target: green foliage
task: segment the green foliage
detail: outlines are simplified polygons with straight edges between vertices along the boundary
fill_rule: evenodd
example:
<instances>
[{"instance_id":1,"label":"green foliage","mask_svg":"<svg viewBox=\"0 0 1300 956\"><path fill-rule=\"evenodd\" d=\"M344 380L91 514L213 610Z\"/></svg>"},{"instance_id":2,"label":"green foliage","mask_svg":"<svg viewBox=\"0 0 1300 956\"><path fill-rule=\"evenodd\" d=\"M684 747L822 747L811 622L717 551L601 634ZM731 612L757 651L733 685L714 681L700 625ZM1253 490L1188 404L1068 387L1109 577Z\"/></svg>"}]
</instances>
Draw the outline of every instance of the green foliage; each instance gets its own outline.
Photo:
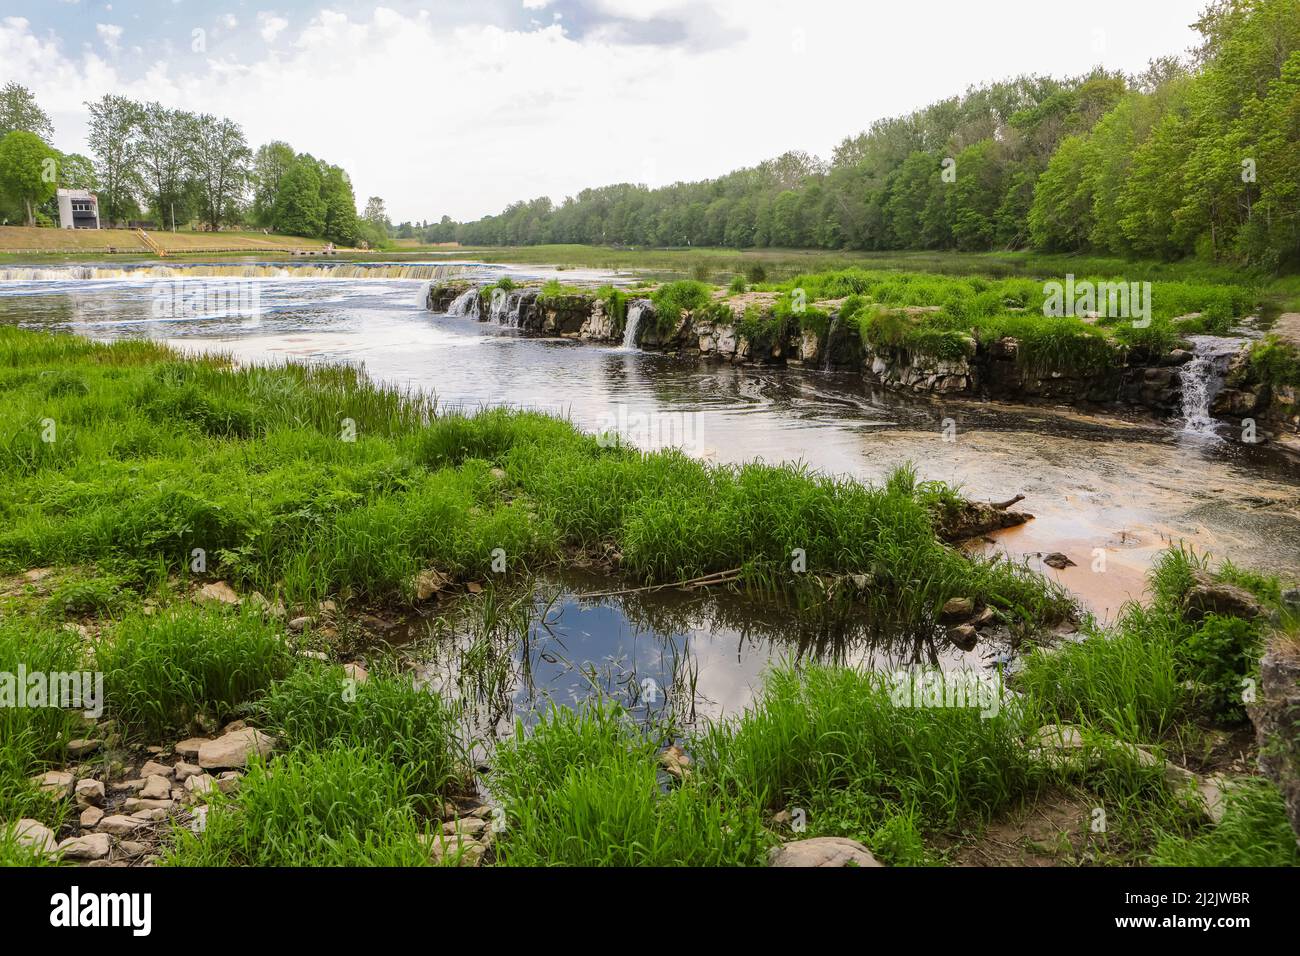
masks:
<instances>
[{"instance_id":1,"label":"green foliage","mask_svg":"<svg viewBox=\"0 0 1300 956\"><path fill-rule=\"evenodd\" d=\"M97 645L96 667L104 672L109 708L128 733L141 738L158 739L164 735L189 732L200 715L219 725L237 716L290 670L291 654L281 632L258 613L180 607L152 616L139 613L129 615L113 626L111 638Z\"/></svg>"},{"instance_id":2,"label":"green foliage","mask_svg":"<svg viewBox=\"0 0 1300 956\"><path fill-rule=\"evenodd\" d=\"M1252 376L1262 383L1275 387L1300 388L1300 352L1293 346L1274 337L1270 337L1252 347L1249 358Z\"/></svg>"},{"instance_id":3,"label":"green foliage","mask_svg":"<svg viewBox=\"0 0 1300 956\"><path fill-rule=\"evenodd\" d=\"M341 667L301 666L283 680L273 684L258 708L267 726L285 746L321 750L339 747L362 748L403 768L413 803L426 813L438 813L442 796L464 782L467 758L459 742L458 712L435 692L417 687L409 675L376 671L346 694L346 675Z\"/></svg>"},{"instance_id":4,"label":"green foliage","mask_svg":"<svg viewBox=\"0 0 1300 956\"><path fill-rule=\"evenodd\" d=\"M359 748L338 748L322 752L296 750L267 762L253 757L236 796L211 795L203 834L195 834L183 828L175 829L176 841L164 858L163 865L188 867L233 866L313 867L414 866L430 865L428 836L406 796L412 787L407 769Z\"/></svg>"},{"instance_id":5,"label":"green foliage","mask_svg":"<svg viewBox=\"0 0 1300 956\"><path fill-rule=\"evenodd\" d=\"M1177 648L1179 663L1187 677L1206 687L1209 710L1216 716L1227 721L1241 721L1247 717L1243 700L1243 681L1257 672L1263 641L1256 624L1239 618L1209 615Z\"/></svg>"},{"instance_id":6,"label":"green foliage","mask_svg":"<svg viewBox=\"0 0 1300 956\"><path fill-rule=\"evenodd\" d=\"M34 225L35 209L55 194L58 179L54 175L60 155L34 133L15 129L0 139L0 197L5 197L22 206L25 212L27 225Z\"/></svg>"},{"instance_id":7,"label":"green foliage","mask_svg":"<svg viewBox=\"0 0 1300 956\"><path fill-rule=\"evenodd\" d=\"M685 312L694 312L712 302L711 287L700 281L684 280L662 285L652 293L651 298L656 310L660 327L665 330L675 328Z\"/></svg>"},{"instance_id":8,"label":"green foliage","mask_svg":"<svg viewBox=\"0 0 1300 956\"><path fill-rule=\"evenodd\" d=\"M1300 867L1300 851L1286 815L1286 807L1276 787L1269 780L1247 777L1232 780L1225 797L1226 806L1223 819L1219 824L1189 838L1175 833L1162 833L1150 857L1150 864L1157 866L1203 867Z\"/></svg>"}]
</instances>

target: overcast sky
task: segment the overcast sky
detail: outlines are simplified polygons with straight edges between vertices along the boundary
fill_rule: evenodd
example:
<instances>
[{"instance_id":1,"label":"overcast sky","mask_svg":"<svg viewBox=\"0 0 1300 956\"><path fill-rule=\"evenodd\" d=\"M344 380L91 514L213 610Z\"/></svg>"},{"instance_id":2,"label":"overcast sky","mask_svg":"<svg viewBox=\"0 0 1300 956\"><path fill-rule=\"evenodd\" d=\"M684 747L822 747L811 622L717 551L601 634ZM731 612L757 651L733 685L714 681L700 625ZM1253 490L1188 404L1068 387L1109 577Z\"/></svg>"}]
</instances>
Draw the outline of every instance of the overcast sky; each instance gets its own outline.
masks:
<instances>
[{"instance_id":1,"label":"overcast sky","mask_svg":"<svg viewBox=\"0 0 1300 956\"><path fill-rule=\"evenodd\" d=\"M361 205L370 194L385 198L392 219L478 218L520 198L548 195L558 201L584 187L631 181L655 185L714 176L798 148L828 157L835 144L879 118L912 110L981 82L1027 72L1075 75L1098 64L1135 72L1156 55L1185 52L1197 39L1189 26L1207 0L491 0L367 3L337 0L4 0L0 12L0 83L16 80L32 88L55 122L57 148L85 153L85 102L110 92L233 117L243 126L252 147L277 138L349 170Z\"/></svg>"}]
</instances>

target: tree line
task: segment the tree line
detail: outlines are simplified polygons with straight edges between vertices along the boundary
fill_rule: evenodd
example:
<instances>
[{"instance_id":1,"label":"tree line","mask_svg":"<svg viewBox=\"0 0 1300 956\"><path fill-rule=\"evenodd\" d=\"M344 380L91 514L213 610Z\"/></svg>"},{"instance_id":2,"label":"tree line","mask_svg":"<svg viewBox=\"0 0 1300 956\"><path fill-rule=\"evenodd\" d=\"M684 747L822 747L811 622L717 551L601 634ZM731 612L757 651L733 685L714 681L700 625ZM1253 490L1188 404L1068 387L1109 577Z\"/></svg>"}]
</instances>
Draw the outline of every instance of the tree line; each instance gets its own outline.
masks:
<instances>
[{"instance_id":1,"label":"tree line","mask_svg":"<svg viewBox=\"0 0 1300 956\"><path fill-rule=\"evenodd\" d=\"M718 178L654 189L630 183L587 189L557 205L547 197L513 203L501 213L474 222L402 223L395 234L436 242L494 245L573 243L655 246L791 247L872 250L926 249L976 251L997 249L1086 250L1135 257L1175 258L1196 255L1276 268L1300 262L1300 0L1216 0L1195 24L1203 43L1186 58L1161 57L1136 77L1099 69L1075 79L1025 76L976 88L907 115L877 121L867 131L842 141L828 163L798 151Z\"/></svg>"},{"instance_id":2,"label":"tree line","mask_svg":"<svg viewBox=\"0 0 1300 956\"><path fill-rule=\"evenodd\" d=\"M351 180L343 169L275 140L252 151L239 124L227 118L170 108L158 102L142 103L111 93L87 104L89 115L87 137L93 159L76 153L63 154L52 146L53 123L29 90L14 82L0 89L0 220L52 226L57 216L56 189L90 189L98 194L101 226L147 223L166 230L193 223L210 231L239 224L290 235L324 239L342 246L383 245L388 225L380 198L370 197L365 217L358 214Z\"/></svg>"}]
</instances>

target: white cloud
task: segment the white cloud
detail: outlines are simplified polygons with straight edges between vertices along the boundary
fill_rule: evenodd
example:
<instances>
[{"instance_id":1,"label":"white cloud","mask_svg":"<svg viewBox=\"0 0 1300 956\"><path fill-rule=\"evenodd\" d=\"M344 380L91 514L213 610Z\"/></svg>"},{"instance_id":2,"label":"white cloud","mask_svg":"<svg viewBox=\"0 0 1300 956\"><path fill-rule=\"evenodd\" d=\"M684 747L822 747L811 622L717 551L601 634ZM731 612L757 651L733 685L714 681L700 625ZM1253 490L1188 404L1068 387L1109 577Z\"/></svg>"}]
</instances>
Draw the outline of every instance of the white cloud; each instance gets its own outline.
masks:
<instances>
[{"instance_id":1,"label":"white cloud","mask_svg":"<svg viewBox=\"0 0 1300 956\"><path fill-rule=\"evenodd\" d=\"M120 48L120 40L124 32L121 26L110 24L96 23L96 32L107 49L112 53L116 54Z\"/></svg>"},{"instance_id":2,"label":"white cloud","mask_svg":"<svg viewBox=\"0 0 1300 956\"><path fill-rule=\"evenodd\" d=\"M550 0L522 0L523 9L536 10L545 8L550 2Z\"/></svg>"},{"instance_id":3,"label":"white cloud","mask_svg":"<svg viewBox=\"0 0 1300 956\"><path fill-rule=\"evenodd\" d=\"M266 43L272 43L280 33L284 31L289 25L288 20L271 12L263 11L257 14L260 35Z\"/></svg>"},{"instance_id":4,"label":"white cloud","mask_svg":"<svg viewBox=\"0 0 1300 956\"><path fill-rule=\"evenodd\" d=\"M380 7L367 16L324 10L293 26L271 10L257 15L258 32L271 47L210 44L207 52L191 52L187 38L151 63L66 48L54 37L19 18L0 19L0 84L11 77L31 86L55 120L58 147L85 152L85 102L111 92L232 117L242 124L253 147L276 138L343 166L352 176L358 197L383 196L394 219L471 218L499 210L512 200L547 195L559 201L585 187L624 181L662 183L713 176L797 148L828 156L835 144L879 118L917 108L978 83L1024 72L1079 74L1098 62L1091 27L1107 30L1106 66L1139 71L1152 55L1183 51L1195 39L1187 27L1204 0L1172 0L1150 5L1123 0L1095 0L1083 31L1069 13L1031 0L1009 0L994 26L981 6L958 0L880 7L823 0L683 2L679 0L597 0L589 5L578 37L578 16L520 31L482 23L449 25L426 11L408 13ZM111 55L121 43L118 27L99 35ZM629 17L633 30L608 26L601 17Z\"/></svg>"},{"instance_id":5,"label":"white cloud","mask_svg":"<svg viewBox=\"0 0 1300 956\"><path fill-rule=\"evenodd\" d=\"M238 18L234 14L228 13L220 17L220 23L228 29L234 29L238 26L239 22Z\"/></svg>"}]
</instances>

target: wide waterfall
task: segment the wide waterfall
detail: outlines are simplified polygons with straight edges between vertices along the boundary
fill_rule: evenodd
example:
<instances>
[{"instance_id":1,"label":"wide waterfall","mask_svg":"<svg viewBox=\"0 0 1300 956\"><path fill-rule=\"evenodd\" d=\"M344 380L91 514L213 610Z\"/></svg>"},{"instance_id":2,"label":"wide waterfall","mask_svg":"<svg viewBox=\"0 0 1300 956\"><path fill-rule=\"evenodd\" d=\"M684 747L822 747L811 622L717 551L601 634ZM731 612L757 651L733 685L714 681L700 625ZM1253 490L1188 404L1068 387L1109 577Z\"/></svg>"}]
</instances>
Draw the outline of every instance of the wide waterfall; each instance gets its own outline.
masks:
<instances>
[{"instance_id":1,"label":"wide waterfall","mask_svg":"<svg viewBox=\"0 0 1300 956\"><path fill-rule=\"evenodd\" d=\"M151 264L108 266L22 266L0 267L0 281L29 282L71 280L150 280L219 277L289 279L397 279L437 281L482 273L483 266L472 263L275 263L200 263L171 265Z\"/></svg>"},{"instance_id":2,"label":"wide waterfall","mask_svg":"<svg viewBox=\"0 0 1300 956\"><path fill-rule=\"evenodd\" d=\"M1192 345L1194 358L1181 367L1183 432L1187 434L1214 438L1219 424L1211 413L1214 400L1223 385L1231 359L1247 344L1248 339L1201 335L1189 336Z\"/></svg>"}]
</instances>

